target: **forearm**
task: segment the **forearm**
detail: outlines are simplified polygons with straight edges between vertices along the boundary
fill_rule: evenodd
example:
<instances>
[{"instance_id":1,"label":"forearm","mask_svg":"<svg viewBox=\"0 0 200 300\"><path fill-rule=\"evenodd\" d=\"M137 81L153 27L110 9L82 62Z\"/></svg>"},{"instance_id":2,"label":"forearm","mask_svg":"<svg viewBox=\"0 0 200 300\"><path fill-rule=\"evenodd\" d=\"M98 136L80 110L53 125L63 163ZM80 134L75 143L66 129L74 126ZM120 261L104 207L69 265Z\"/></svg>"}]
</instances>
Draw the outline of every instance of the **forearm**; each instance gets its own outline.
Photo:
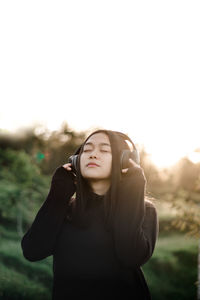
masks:
<instances>
[{"instance_id":1,"label":"forearm","mask_svg":"<svg viewBox=\"0 0 200 300\"><path fill-rule=\"evenodd\" d=\"M122 198L117 211L115 222L115 232L114 230L116 254L123 266L129 267L140 266L146 262L152 255L156 240L158 229L158 223L156 210L152 203L147 203L144 198L146 180L142 171L139 172L126 177L122 183L120 189L120 193Z\"/></svg>"},{"instance_id":2,"label":"forearm","mask_svg":"<svg viewBox=\"0 0 200 300\"><path fill-rule=\"evenodd\" d=\"M143 222L141 226L139 225L136 230L131 230L125 234L117 246L117 253L122 265L132 268L133 267L138 267L143 265L149 260L153 253L158 235L159 226L158 221L156 210L153 206L147 208Z\"/></svg>"},{"instance_id":3,"label":"forearm","mask_svg":"<svg viewBox=\"0 0 200 300\"><path fill-rule=\"evenodd\" d=\"M63 167L58 167L53 176L50 189L46 199L42 206L38 212L31 226L27 232L22 239L21 244L25 258L31 261L39 260L53 254L53 250L56 239L66 214L67 206L69 200L75 191L75 187L70 173L66 171Z\"/></svg>"}]
</instances>

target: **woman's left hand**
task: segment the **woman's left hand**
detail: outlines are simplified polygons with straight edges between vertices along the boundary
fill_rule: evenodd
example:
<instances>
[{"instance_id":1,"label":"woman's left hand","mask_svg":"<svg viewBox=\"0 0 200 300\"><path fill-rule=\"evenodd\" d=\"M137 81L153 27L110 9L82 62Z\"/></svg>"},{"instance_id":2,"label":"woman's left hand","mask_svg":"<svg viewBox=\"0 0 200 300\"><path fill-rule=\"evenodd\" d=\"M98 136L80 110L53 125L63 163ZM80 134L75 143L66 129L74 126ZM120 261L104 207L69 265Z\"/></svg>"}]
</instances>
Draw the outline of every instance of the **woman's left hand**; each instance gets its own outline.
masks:
<instances>
[{"instance_id":1,"label":"woman's left hand","mask_svg":"<svg viewBox=\"0 0 200 300\"><path fill-rule=\"evenodd\" d=\"M129 160L132 166L130 167L136 169L141 169L141 167L132 160L134 159L129 158ZM128 173L126 172L130 169L128 168L124 169L122 169L122 173Z\"/></svg>"}]
</instances>

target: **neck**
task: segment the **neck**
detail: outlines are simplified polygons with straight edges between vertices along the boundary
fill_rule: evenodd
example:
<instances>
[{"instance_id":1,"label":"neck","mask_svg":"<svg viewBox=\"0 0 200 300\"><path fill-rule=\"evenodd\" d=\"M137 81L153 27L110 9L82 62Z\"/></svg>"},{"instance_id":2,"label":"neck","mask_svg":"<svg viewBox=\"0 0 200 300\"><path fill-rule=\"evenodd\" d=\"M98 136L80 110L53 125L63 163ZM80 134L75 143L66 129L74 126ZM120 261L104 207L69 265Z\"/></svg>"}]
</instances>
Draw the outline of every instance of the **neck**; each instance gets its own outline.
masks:
<instances>
[{"instance_id":1,"label":"neck","mask_svg":"<svg viewBox=\"0 0 200 300\"><path fill-rule=\"evenodd\" d=\"M96 181L94 180L89 182L90 186L91 187L93 192L99 195L105 195L108 190L110 186L110 180L100 180Z\"/></svg>"}]
</instances>

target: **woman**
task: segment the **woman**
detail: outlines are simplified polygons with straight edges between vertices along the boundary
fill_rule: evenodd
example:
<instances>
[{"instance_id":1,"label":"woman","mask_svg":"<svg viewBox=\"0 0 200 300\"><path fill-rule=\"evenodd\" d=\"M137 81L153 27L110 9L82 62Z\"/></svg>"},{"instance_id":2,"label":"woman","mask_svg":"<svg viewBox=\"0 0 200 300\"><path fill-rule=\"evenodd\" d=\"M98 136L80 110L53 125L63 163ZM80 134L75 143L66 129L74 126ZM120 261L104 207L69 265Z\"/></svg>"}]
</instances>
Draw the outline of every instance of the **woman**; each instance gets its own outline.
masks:
<instances>
[{"instance_id":1,"label":"woman","mask_svg":"<svg viewBox=\"0 0 200 300\"><path fill-rule=\"evenodd\" d=\"M150 293L142 271L141 267L152 255L158 234L158 222L156 210L153 204L145 198L145 188L146 180L142 169L138 164L138 159L136 150L129 147L127 140L131 141L127 136L119 132L108 130L99 130L92 133L79 148L72 158L71 163L67 163L57 168L53 176L49 193L46 200L38 212L32 225L22 239L21 243L24 257L30 261L37 261L53 254L53 284L52 299L80 299L84 296L88 299L107 299L118 296L124 299L151 299ZM129 160L122 156L128 153Z\"/></svg>"}]
</instances>

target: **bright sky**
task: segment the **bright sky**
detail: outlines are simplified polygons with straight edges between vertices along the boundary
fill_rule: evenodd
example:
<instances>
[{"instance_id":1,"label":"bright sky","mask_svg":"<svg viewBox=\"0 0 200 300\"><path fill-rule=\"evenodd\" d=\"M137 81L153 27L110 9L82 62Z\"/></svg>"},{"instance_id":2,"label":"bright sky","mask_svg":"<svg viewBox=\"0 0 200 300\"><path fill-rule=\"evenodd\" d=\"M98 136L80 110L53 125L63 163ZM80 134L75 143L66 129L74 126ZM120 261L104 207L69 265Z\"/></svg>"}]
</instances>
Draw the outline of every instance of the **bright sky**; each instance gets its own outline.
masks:
<instances>
[{"instance_id":1,"label":"bright sky","mask_svg":"<svg viewBox=\"0 0 200 300\"><path fill-rule=\"evenodd\" d=\"M59 129L64 120L75 130L86 130L98 127L121 131L128 134L137 145L143 144L148 152L152 154L152 159L160 166L165 166L173 163L183 155L192 155L193 150L200 147L200 54L200 2L179 0L157 1L111 1L107 0L95 1L8 1L0 2L0 108L0 129L8 129L13 131L22 126L27 126L35 122L46 125L51 130Z\"/></svg>"}]
</instances>

